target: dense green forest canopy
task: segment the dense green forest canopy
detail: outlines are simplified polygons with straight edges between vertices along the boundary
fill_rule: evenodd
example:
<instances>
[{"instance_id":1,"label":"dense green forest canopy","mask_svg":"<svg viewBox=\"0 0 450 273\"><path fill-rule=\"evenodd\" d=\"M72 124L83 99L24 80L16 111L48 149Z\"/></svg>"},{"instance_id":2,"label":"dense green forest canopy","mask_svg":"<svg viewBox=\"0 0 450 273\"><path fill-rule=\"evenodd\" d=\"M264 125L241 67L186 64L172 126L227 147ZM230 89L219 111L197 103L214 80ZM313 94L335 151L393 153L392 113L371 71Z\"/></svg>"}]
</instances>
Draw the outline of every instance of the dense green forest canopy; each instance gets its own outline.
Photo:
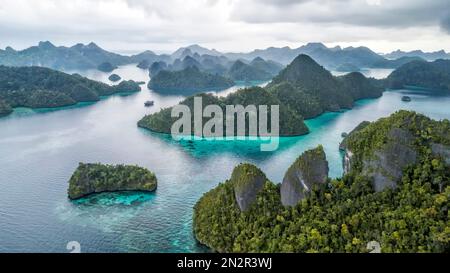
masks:
<instances>
[{"instance_id":1,"label":"dense green forest canopy","mask_svg":"<svg viewBox=\"0 0 450 273\"><path fill-rule=\"evenodd\" d=\"M78 167L70 179L68 191L69 198L76 199L94 193L117 191L154 191L157 186L157 180L155 175L147 169L138 166L128 165L106 165L97 163L93 164L80 163Z\"/></svg>"},{"instance_id":2,"label":"dense green forest canopy","mask_svg":"<svg viewBox=\"0 0 450 273\"><path fill-rule=\"evenodd\" d=\"M386 84L388 88L401 89L407 86L412 86L424 88L447 93L450 93L450 60L439 59L433 62L419 61L415 61L407 63L400 67L390 74L386 80Z\"/></svg>"},{"instance_id":3,"label":"dense green forest canopy","mask_svg":"<svg viewBox=\"0 0 450 273\"><path fill-rule=\"evenodd\" d=\"M135 81L123 81L116 86L112 86L85 78L77 74L70 75L65 73L42 67L12 67L0 66L0 101L4 102L0 108L7 109L13 107L20 107L41 108L67 106L81 102L98 101L100 97L114 94L120 92L136 92L140 90L140 86Z\"/></svg>"},{"instance_id":4,"label":"dense green forest canopy","mask_svg":"<svg viewBox=\"0 0 450 273\"><path fill-rule=\"evenodd\" d=\"M367 245L370 241L380 242L382 252L448 252L450 248L450 226L448 216L450 193L450 163L449 146L447 146L447 154L437 154L432 152L431 143L437 141L449 145L450 124L449 120L433 121L418 114L402 111L386 119L372 123L364 127L350 142L357 141L355 152L360 153L373 149L386 135L385 126L397 127L407 126L415 135L417 145L415 148L421 157L417 162L405 168L396 188L375 192L371 180L356 169L340 179L329 179L325 185L317 184L309 191L308 196L293 207L283 207L280 198L280 186L267 180L249 209L245 211L240 210L235 197L235 176L221 184L214 189L204 194L195 206L193 222L195 236L199 241L216 251L225 252L368 252ZM409 119L416 121L408 124Z\"/></svg>"},{"instance_id":5,"label":"dense green forest canopy","mask_svg":"<svg viewBox=\"0 0 450 273\"><path fill-rule=\"evenodd\" d=\"M218 97L211 94L207 94L203 93L192 96L190 96L179 104L187 105L193 114L194 100L195 97L202 97L203 110L208 105L216 105L220 106L224 114L226 111L225 105L241 105L245 107L248 105L254 105L257 107L260 105L268 105L268 116L267 118L270 122L271 116L270 105L280 105L279 109L280 123L280 134L288 136L297 135L308 133L308 129L304 123L302 118L290 109L284 106L278 99L278 98L263 88L257 87L250 87L252 88L241 89L225 97ZM157 132L170 134L172 124L179 118L172 118L171 115L172 108L168 108L160 110L162 111L144 117L138 122L138 126ZM246 134L248 134L248 115L246 118ZM211 118L203 118L203 126L207 121ZM192 114L191 120L193 125L194 119ZM223 132L225 133L225 119ZM238 118L235 114L235 120ZM191 128L194 128L192 124Z\"/></svg>"}]
</instances>

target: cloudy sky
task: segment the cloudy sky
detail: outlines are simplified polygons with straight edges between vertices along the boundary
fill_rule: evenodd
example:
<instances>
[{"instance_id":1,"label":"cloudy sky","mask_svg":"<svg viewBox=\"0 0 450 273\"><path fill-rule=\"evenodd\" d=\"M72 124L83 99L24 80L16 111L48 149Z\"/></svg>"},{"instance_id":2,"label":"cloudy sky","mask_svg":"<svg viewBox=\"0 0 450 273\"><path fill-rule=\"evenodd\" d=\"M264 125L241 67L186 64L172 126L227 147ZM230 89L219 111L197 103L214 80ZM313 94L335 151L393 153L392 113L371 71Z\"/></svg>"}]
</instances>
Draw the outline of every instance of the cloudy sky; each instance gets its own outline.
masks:
<instances>
[{"instance_id":1,"label":"cloudy sky","mask_svg":"<svg viewBox=\"0 0 450 273\"><path fill-rule=\"evenodd\" d=\"M39 40L49 40L58 45L70 45L80 42L86 43L92 41L107 49L124 53L129 52L136 52L148 49L158 52L170 52L179 47L195 43L223 51L239 52L272 46L286 46L297 47L308 42L322 42L330 46L338 45L347 46L365 45L378 52L387 52L396 49L410 50L421 49L428 51L443 49L450 52L450 0L158 0L0 0L0 48L10 46L20 49L36 44Z\"/></svg>"}]
</instances>

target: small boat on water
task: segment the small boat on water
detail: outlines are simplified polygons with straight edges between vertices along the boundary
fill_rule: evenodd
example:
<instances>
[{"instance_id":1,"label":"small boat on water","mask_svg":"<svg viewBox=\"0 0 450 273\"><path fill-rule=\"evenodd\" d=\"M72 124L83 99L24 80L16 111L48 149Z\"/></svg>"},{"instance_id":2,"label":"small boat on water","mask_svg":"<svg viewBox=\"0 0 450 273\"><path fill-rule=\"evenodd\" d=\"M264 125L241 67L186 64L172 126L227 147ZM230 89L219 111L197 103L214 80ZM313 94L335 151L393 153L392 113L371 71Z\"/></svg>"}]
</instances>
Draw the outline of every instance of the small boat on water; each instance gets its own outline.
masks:
<instances>
[{"instance_id":1,"label":"small boat on water","mask_svg":"<svg viewBox=\"0 0 450 273\"><path fill-rule=\"evenodd\" d=\"M406 102L410 102L411 101L411 97L407 96L403 96L402 99L402 101Z\"/></svg>"},{"instance_id":2,"label":"small boat on water","mask_svg":"<svg viewBox=\"0 0 450 273\"><path fill-rule=\"evenodd\" d=\"M154 101L147 101L143 104L147 107L149 107L154 105Z\"/></svg>"}]
</instances>

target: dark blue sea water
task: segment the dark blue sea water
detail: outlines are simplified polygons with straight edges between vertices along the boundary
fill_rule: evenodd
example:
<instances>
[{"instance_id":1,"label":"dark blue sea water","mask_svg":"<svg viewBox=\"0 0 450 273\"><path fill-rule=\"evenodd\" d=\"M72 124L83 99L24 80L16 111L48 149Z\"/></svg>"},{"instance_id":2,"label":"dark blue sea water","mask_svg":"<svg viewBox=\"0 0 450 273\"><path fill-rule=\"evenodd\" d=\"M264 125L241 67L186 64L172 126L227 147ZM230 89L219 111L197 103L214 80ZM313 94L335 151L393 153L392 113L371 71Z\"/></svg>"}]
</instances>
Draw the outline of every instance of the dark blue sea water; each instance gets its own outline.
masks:
<instances>
[{"instance_id":1,"label":"dark blue sea water","mask_svg":"<svg viewBox=\"0 0 450 273\"><path fill-rule=\"evenodd\" d=\"M201 195L229 177L234 166L243 161L255 163L275 182L279 182L290 164L305 150L320 144L324 146L330 165L330 175L336 177L342 175L341 158L338 148L342 132L348 132L363 120L373 120L390 114L399 109L415 110L436 119L450 118L450 98L428 96L415 91L404 90L386 93L379 99L359 101L354 109L341 113L328 113L307 122L312 132L308 135L292 138L283 138L277 151L269 153L259 152L259 143L225 141L221 142L199 141L177 143L165 136L151 133L136 127L136 122L144 115L175 104L183 98L178 96L161 96L145 88L139 93L127 96L112 96L94 104L88 104L56 110L41 110L17 109L12 116L0 119L0 252L67 252L66 246L69 241L79 241L82 252L197 252L206 250L197 244L192 233L192 208ZM156 173L159 182L157 191L151 194L135 193L103 194L73 202L67 199L68 180L79 162L90 162L136 164L146 167ZM147 80L147 73L132 66L126 66L114 71L125 79ZM107 74L93 71L81 72L94 79L107 81ZM154 108L144 108L143 103L150 99L155 101ZM408 103L400 101L403 94L409 94L413 100ZM232 88L220 93L222 95L237 90Z\"/></svg>"}]
</instances>

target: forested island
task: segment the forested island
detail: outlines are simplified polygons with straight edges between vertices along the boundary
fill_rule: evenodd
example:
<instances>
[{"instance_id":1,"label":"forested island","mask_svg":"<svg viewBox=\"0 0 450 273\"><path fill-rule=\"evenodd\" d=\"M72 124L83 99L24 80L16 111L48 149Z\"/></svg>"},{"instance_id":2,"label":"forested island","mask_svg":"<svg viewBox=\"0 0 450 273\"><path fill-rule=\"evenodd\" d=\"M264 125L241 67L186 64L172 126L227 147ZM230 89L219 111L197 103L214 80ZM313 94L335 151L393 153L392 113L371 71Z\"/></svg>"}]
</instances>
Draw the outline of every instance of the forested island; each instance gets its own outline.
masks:
<instances>
[{"instance_id":1,"label":"forested island","mask_svg":"<svg viewBox=\"0 0 450 273\"><path fill-rule=\"evenodd\" d=\"M179 104L186 105L191 109L193 109L194 101L194 97L202 97L203 108L209 105L219 105L225 113L225 106L241 104L245 107L250 104L258 106L261 105L280 105L279 112L281 117L280 122L280 135L291 136L307 134L309 131L303 121L303 118L287 107L280 102L277 97L264 88L258 87L250 87L252 88L241 89L225 97L218 97L211 94L202 93L189 97ZM172 124L178 119L170 117L172 108L166 108L156 113L144 117L138 122L138 126L156 132L170 134ZM270 120L271 118L270 106L267 119ZM224 122L223 132L226 132L225 125L227 124ZM207 121L207 119L203 119L203 126ZM248 133L248 127L246 130L246 136Z\"/></svg>"},{"instance_id":2,"label":"forested island","mask_svg":"<svg viewBox=\"0 0 450 273\"><path fill-rule=\"evenodd\" d=\"M417 113L402 110L386 118L361 126L350 134L344 146L347 155L344 163L345 175L337 180L328 178L328 164L322 146L303 153L287 171L281 185L269 181L263 172L252 164L241 164L234 169L230 179L203 195L194 207L193 226L195 235L199 242L219 252L368 252L367 243L375 240L380 244L382 252L448 252L450 248L449 240L450 232L448 213L450 193L450 120L436 121Z\"/></svg>"},{"instance_id":3,"label":"forested island","mask_svg":"<svg viewBox=\"0 0 450 273\"><path fill-rule=\"evenodd\" d=\"M406 86L411 86L449 93L450 91L450 60L439 59L433 62L419 61L415 61L407 63L400 67L390 74L386 80L386 87L394 89L400 89Z\"/></svg>"},{"instance_id":4,"label":"forested island","mask_svg":"<svg viewBox=\"0 0 450 273\"><path fill-rule=\"evenodd\" d=\"M218 98L211 95L199 94L195 96L202 96L204 106L214 104L223 106L240 104L244 106L251 105L280 105L280 136L289 136L302 135L310 132L302 120L315 117L326 111L337 111L343 108L351 108L355 100L365 98L372 98L381 96L383 89L376 80L368 79L358 72L351 73L340 77L335 77L328 71L306 55L299 55L294 61L279 73L266 88L255 87L242 89L224 98ZM138 122L138 126L157 132L170 133L170 129L175 119L170 117L171 107L154 114L146 116ZM180 103L190 107L192 112L193 96ZM161 74L165 77L167 72L162 71L157 74L157 79ZM199 73L197 69L193 69L195 73Z\"/></svg>"},{"instance_id":5,"label":"forested island","mask_svg":"<svg viewBox=\"0 0 450 273\"><path fill-rule=\"evenodd\" d=\"M65 73L42 67L12 67L0 66L0 112L5 115L10 113L12 108L17 107L46 108L59 107L73 105L79 102L92 102L100 100L100 96L106 96L121 92L137 92L141 89L137 82L131 81L123 81L116 86L112 86L85 78L77 74L70 75Z\"/></svg>"},{"instance_id":6,"label":"forested island","mask_svg":"<svg viewBox=\"0 0 450 273\"><path fill-rule=\"evenodd\" d=\"M94 193L124 191L145 191L150 192L156 190L157 186L157 178L153 173L146 169L141 167L128 165L106 165L97 163L95 164L90 164L80 163L77 169L76 169L69 182L68 195L70 199L77 199Z\"/></svg>"},{"instance_id":7,"label":"forested island","mask_svg":"<svg viewBox=\"0 0 450 273\"><path fill-rule=\"evenodd\" d=\"M121 81L118 85L112 87L116 92L125 93L132 93L141 91L140 82L136 82L132 80L123 80L125 81Z\"/></svg>"},{"instance_id":8,"label":"forested island","mask_svg":"<svg viewBox=\"0 0 450 273\"><path fill-rule=\"evenodd\" d=\"M108 78L110 81L115 82L120 81L121 79L121 77L119 75L115 74L111 74Z\"/></svg>"},{"instance_id":9,"label":"forested island","mask_svg":"<svg viewBox=\"0 0 450 273\"><path fill-rule=\"evenodd\" d=\"M235 85L232 80L219 75L215 75L201 71L195 66L191 66L179 71L171 71L163 70L152 77L148 85L149 88L158 91L169 91L190 92L188 93L196 92L208 89L225 89Z\"/></svg>"}]
</instances>

